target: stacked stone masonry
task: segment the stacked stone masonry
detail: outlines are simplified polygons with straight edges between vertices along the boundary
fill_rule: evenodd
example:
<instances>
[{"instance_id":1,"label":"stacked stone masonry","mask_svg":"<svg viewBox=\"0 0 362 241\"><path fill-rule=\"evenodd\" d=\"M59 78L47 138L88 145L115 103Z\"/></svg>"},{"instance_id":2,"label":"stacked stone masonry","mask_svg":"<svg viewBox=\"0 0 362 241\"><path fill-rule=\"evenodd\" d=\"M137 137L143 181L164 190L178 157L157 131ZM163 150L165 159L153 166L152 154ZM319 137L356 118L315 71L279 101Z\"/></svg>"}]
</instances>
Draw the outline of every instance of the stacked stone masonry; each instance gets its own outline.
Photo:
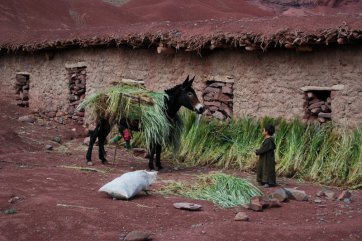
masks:
<instances>
[{"instance_id":1,"label":"stacked stone masonry","mask_svg":"<svg viewBox=\"0 0 362 241\"><path fill-rule=\"evenodd\" d=\"M69 69L68 68L69 80L69 105L67 111L67 115L68 119L71 119L75 121L79 124L83 124L84 114L84 110L77 110L77 108L81 101L85 98L86 88L86 68L84 67L77 67Z\"/></svg>"},{"instance_id":2,"label":"stacked stone masonry","mask_svg":"<svg viewBox=\"0 0 362 241\"><path fill-rule=\"evenodd\" d=\"M17 104L17 105L23 107L29 107L29 74L18 73L17 75L16 73L15 92Z\"/></svg>"},{"instance_id":3,"label":"stacked stone masonry","mask_svg":"<svg viewBox=\"0 0 362 241\"><path fill-rule=\"evenodd\" d=\"M207 86L203 92L203 98L204 104L207 110L205 114L216 118L222 120L228 119L232 117L233 107L233 83L227 83L216 81L208 81Z\"/></svg>"},{"instance_id":4,"label":"stacked stone masonry","mask_svg":"<svg viewBox=\"0 0 362 241\"><path fill-rule=\"evenodd\" d=\"M331 102L330 91L310 91L306 92L306 114L304 118L308 120L315 121L317 121L321 123L325 123L331 121L332 117L332 111Z\"/></svg>"}]
</instances>

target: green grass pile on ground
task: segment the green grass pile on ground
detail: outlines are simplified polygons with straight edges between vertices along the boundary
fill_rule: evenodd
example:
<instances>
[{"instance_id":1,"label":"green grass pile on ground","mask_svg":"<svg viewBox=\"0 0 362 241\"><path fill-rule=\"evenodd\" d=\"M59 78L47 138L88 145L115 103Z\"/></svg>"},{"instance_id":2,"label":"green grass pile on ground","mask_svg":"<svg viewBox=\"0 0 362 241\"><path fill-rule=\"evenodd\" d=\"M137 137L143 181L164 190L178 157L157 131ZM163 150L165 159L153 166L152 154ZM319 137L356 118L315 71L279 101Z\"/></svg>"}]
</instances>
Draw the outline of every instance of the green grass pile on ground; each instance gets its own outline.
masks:
<instances>
[{"instance_id":1,"label":"green grass pile on ground","mask_svg":"<svg viewBox=\"0 0 362 241\"><path fill-rule=\"evenodd\" d=\"M179 182L173 182L163 187L161 193L165 195L178 195L194 199L211 201L221 207L228 208L237 206L249 203L251 198L254 196L262 195L261 191L247 180L239 178L219 172L214 172L207 175L203 175L199 176L195 184L186 184Z\"/></svg>"}]
</instances>

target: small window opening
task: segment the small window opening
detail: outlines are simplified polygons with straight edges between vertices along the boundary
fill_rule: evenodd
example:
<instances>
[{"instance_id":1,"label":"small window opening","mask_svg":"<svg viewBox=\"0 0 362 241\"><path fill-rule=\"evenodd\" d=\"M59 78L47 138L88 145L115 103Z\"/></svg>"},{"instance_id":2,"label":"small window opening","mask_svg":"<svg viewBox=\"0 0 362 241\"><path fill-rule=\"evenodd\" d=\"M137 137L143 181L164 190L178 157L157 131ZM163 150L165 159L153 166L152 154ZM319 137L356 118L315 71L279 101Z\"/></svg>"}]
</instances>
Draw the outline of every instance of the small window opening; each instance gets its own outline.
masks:
<instances>
[{"instance_id":1,"label":"small window opening","mask_svg":"<svg viewBox=\"0 0 362 241\"><path fill-rule=\"evenodd\" d=\"M16 76L15 90L17 105L21 107L29 107L29 93L30 75L27 73L17 73Z\"/></svg>"},{"instance_id":2,"label":"small window opening","mask_svg":"<svg viewBox=\"0 0 362 241\"><path fill-rule=\"evenodd\" d=\"M69 68L68 70L69 82L69 105L67 110L68 118L71 119L79 124L83 124L84 120L84 111L83 109L78 111L77 108L81 101L85 98L86 88L86 67L75 67L73 68Z\"/></svg>"},{"instance_id":3,"label":"small window opening","mask_svg":"<svg viewBox=\"0 0 362 241\"><path fill-rule=\"evenodd\" d=\"M321 123L326 123L330 121L331 121L332 117L331 96L331 91L329 90L312 90L305 92L306 101L305 106L305 119L309 120L310 121L317 121Z\"/></svg>"},{"instance_id":4,"label":"small window opening","mask_svg":"<svg viewBox=\"0 0 362 241\"><path fill-rule=\"evenodd\" d=\"M211 81L211 80L206 83L207 85L202 95L203 97L203 102L207 110L206 115L215 117L216 118L222 120L230 119L232 117L233 109L233 83L228 83L217 81Z\"/></svg>"}]
</instances>

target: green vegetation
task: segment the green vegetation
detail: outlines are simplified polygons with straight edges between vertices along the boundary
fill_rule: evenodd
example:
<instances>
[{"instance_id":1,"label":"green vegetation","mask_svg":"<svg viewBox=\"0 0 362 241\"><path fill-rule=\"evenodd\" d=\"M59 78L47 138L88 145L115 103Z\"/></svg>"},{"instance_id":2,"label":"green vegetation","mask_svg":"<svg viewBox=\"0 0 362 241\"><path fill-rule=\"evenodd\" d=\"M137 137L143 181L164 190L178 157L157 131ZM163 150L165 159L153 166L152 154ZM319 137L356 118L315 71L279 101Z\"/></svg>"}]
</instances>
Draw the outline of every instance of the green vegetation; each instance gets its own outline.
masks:
<instances>
[{"instance_id":1,"label":"green vegetation","mask_svg":"<svg viewBox=\"0 0 362 241\"><path fill-rule=\"evenodd\" d=\"M189 185L178 182L174 182L167 185L162 189L161 193L167 195L174 194L194 199L211 201L221 207L226 208L232 207L245 204L250 202L251 197L255 196L262 195L262 192L256 187L246 180L229 175L219 172L215 172L207 175L202 175L198 177L196 184L192 185Z\"/></svg>"},{"instance_id":2,"label":"green vegetation","mask_svg":"<svg viewBox=\"0 0 362 241\"><path fill-rule=\"evenodd\" d=\"M126 118L130 121L139 121L142 125L142 139L147 146L153 142L166 144L168 143L169 133L174 130L164 113L165 105L165 99L167 96L164 92L160 93L149 91L137 85L119 84L100 93L96 93L88 96L78 107L78 109L87 108L91 108L90 114L92 112L96 120L105 116L111 123L115 123L122 118Z\"/></svg>"},{"instance_id":3,"label":"green vegetation","mask_svg":"<svg viewBox=\"0 0 362 241\"><path fill-rule=\"evenodd\" d=\"M276 127L276 149L277 171L279 175L298 178L333 185L348 186L352 188L362 188L362 128L349 129L337 128L330 124L304 124L297 120L289 121L278 119L265 118L257 121L250 118L235 119L225 122L203 118L199 119L197 115L186 111L181 113L181 117L184 127L181 131L181 122L177 119L175 127L171 126L163 112L165 104L166 93L156 93L137 86L120 84L100 93L91 95L82 102L78 108L93 108L93 112L96 118L107 117L113 123L124 117L130 120L141 120L143 130L134 141L135 145L147 145L152 142L167 144L173 144L173 149L169 148L165 154L176 162L189 166L212 166L222 168L236 168L242 170L251 170L255 168L257 158L253 150L259 147L262 141L262 127L266 123L274 123ZM179 142L179 135L181 135L181 142Z\"/></svg>"},{"instance_id":4,"label":"green vegetation","mask_svg":"<svg viewBox=\"0 0 362 241\"><path fill-rule=\"evenodd\" d=\"M266 123L274 123L276 127L276 149L277 171L279 175L283 176L299 178L331 185L348 186L352 188L362 188L362 129L356 128L352 130L337 128L330 124L321 125L317 124L304 124L297 120L286 122L285 120L265 118L259 121L249 118L237 119L225 122L203 118L198 120L196 115L188 112L183 112L182 117L184 124L184 129L178 155L174 161L189 166L199 166L208 165L221 168L236 168L242 170L252 170L255 166L257 158L253 150L259 147L262 141L262 126ZM171 150L165 155L171 157Z\"/></svg>"}]
</instances>

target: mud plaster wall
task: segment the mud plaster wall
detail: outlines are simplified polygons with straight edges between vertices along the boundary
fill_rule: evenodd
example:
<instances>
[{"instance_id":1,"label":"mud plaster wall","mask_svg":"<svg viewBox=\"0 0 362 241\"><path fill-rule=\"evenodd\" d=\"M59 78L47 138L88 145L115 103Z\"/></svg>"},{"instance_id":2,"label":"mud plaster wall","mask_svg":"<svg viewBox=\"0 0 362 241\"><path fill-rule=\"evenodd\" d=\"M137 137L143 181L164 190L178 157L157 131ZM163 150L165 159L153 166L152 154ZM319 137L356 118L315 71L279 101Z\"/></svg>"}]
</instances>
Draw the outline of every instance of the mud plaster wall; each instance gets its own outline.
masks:
<instances>
[{"instance_id":1,"label":"mud plaster wall","mask_svg":"<svg viewBox=\"0 0 362 241\"><path fill-rule=\"evenodd\" d=\"M147 49L134 50L121 48L64 50L56 52L50 61L45 52L40 52L33 54L10 54L0 56L0 82L1 94L12 95L14 91L15 73L21 71L30 72L30 108L37 109L65 110L68 103L68 86L67 71L64 65L85 62L87 67L87 94L109 86L111 82L122 78L139 79L145 80L146 86L153 90L161 90L182 82L188 74L197 76L194 85L200 98L202 90L206 85L207 80L234 82L234 116L240 117L246 115L256 117L271 116L276 117L281 116L288 119L303 116L304 93L300 88L304 86L330 86L338 84L344 84L343 90L332 93L332 99L333 121L344 124L353 124L359 122L362 116L362 46L341 46L337 48L322 49L311 53L299 53L289 50L272 50L265 53L259 52L247 52L239 50L218 50L206 53L201 57L194 53L180 52L170 56L158 55L155 49Z\"/></svg>"}]
</instances>

